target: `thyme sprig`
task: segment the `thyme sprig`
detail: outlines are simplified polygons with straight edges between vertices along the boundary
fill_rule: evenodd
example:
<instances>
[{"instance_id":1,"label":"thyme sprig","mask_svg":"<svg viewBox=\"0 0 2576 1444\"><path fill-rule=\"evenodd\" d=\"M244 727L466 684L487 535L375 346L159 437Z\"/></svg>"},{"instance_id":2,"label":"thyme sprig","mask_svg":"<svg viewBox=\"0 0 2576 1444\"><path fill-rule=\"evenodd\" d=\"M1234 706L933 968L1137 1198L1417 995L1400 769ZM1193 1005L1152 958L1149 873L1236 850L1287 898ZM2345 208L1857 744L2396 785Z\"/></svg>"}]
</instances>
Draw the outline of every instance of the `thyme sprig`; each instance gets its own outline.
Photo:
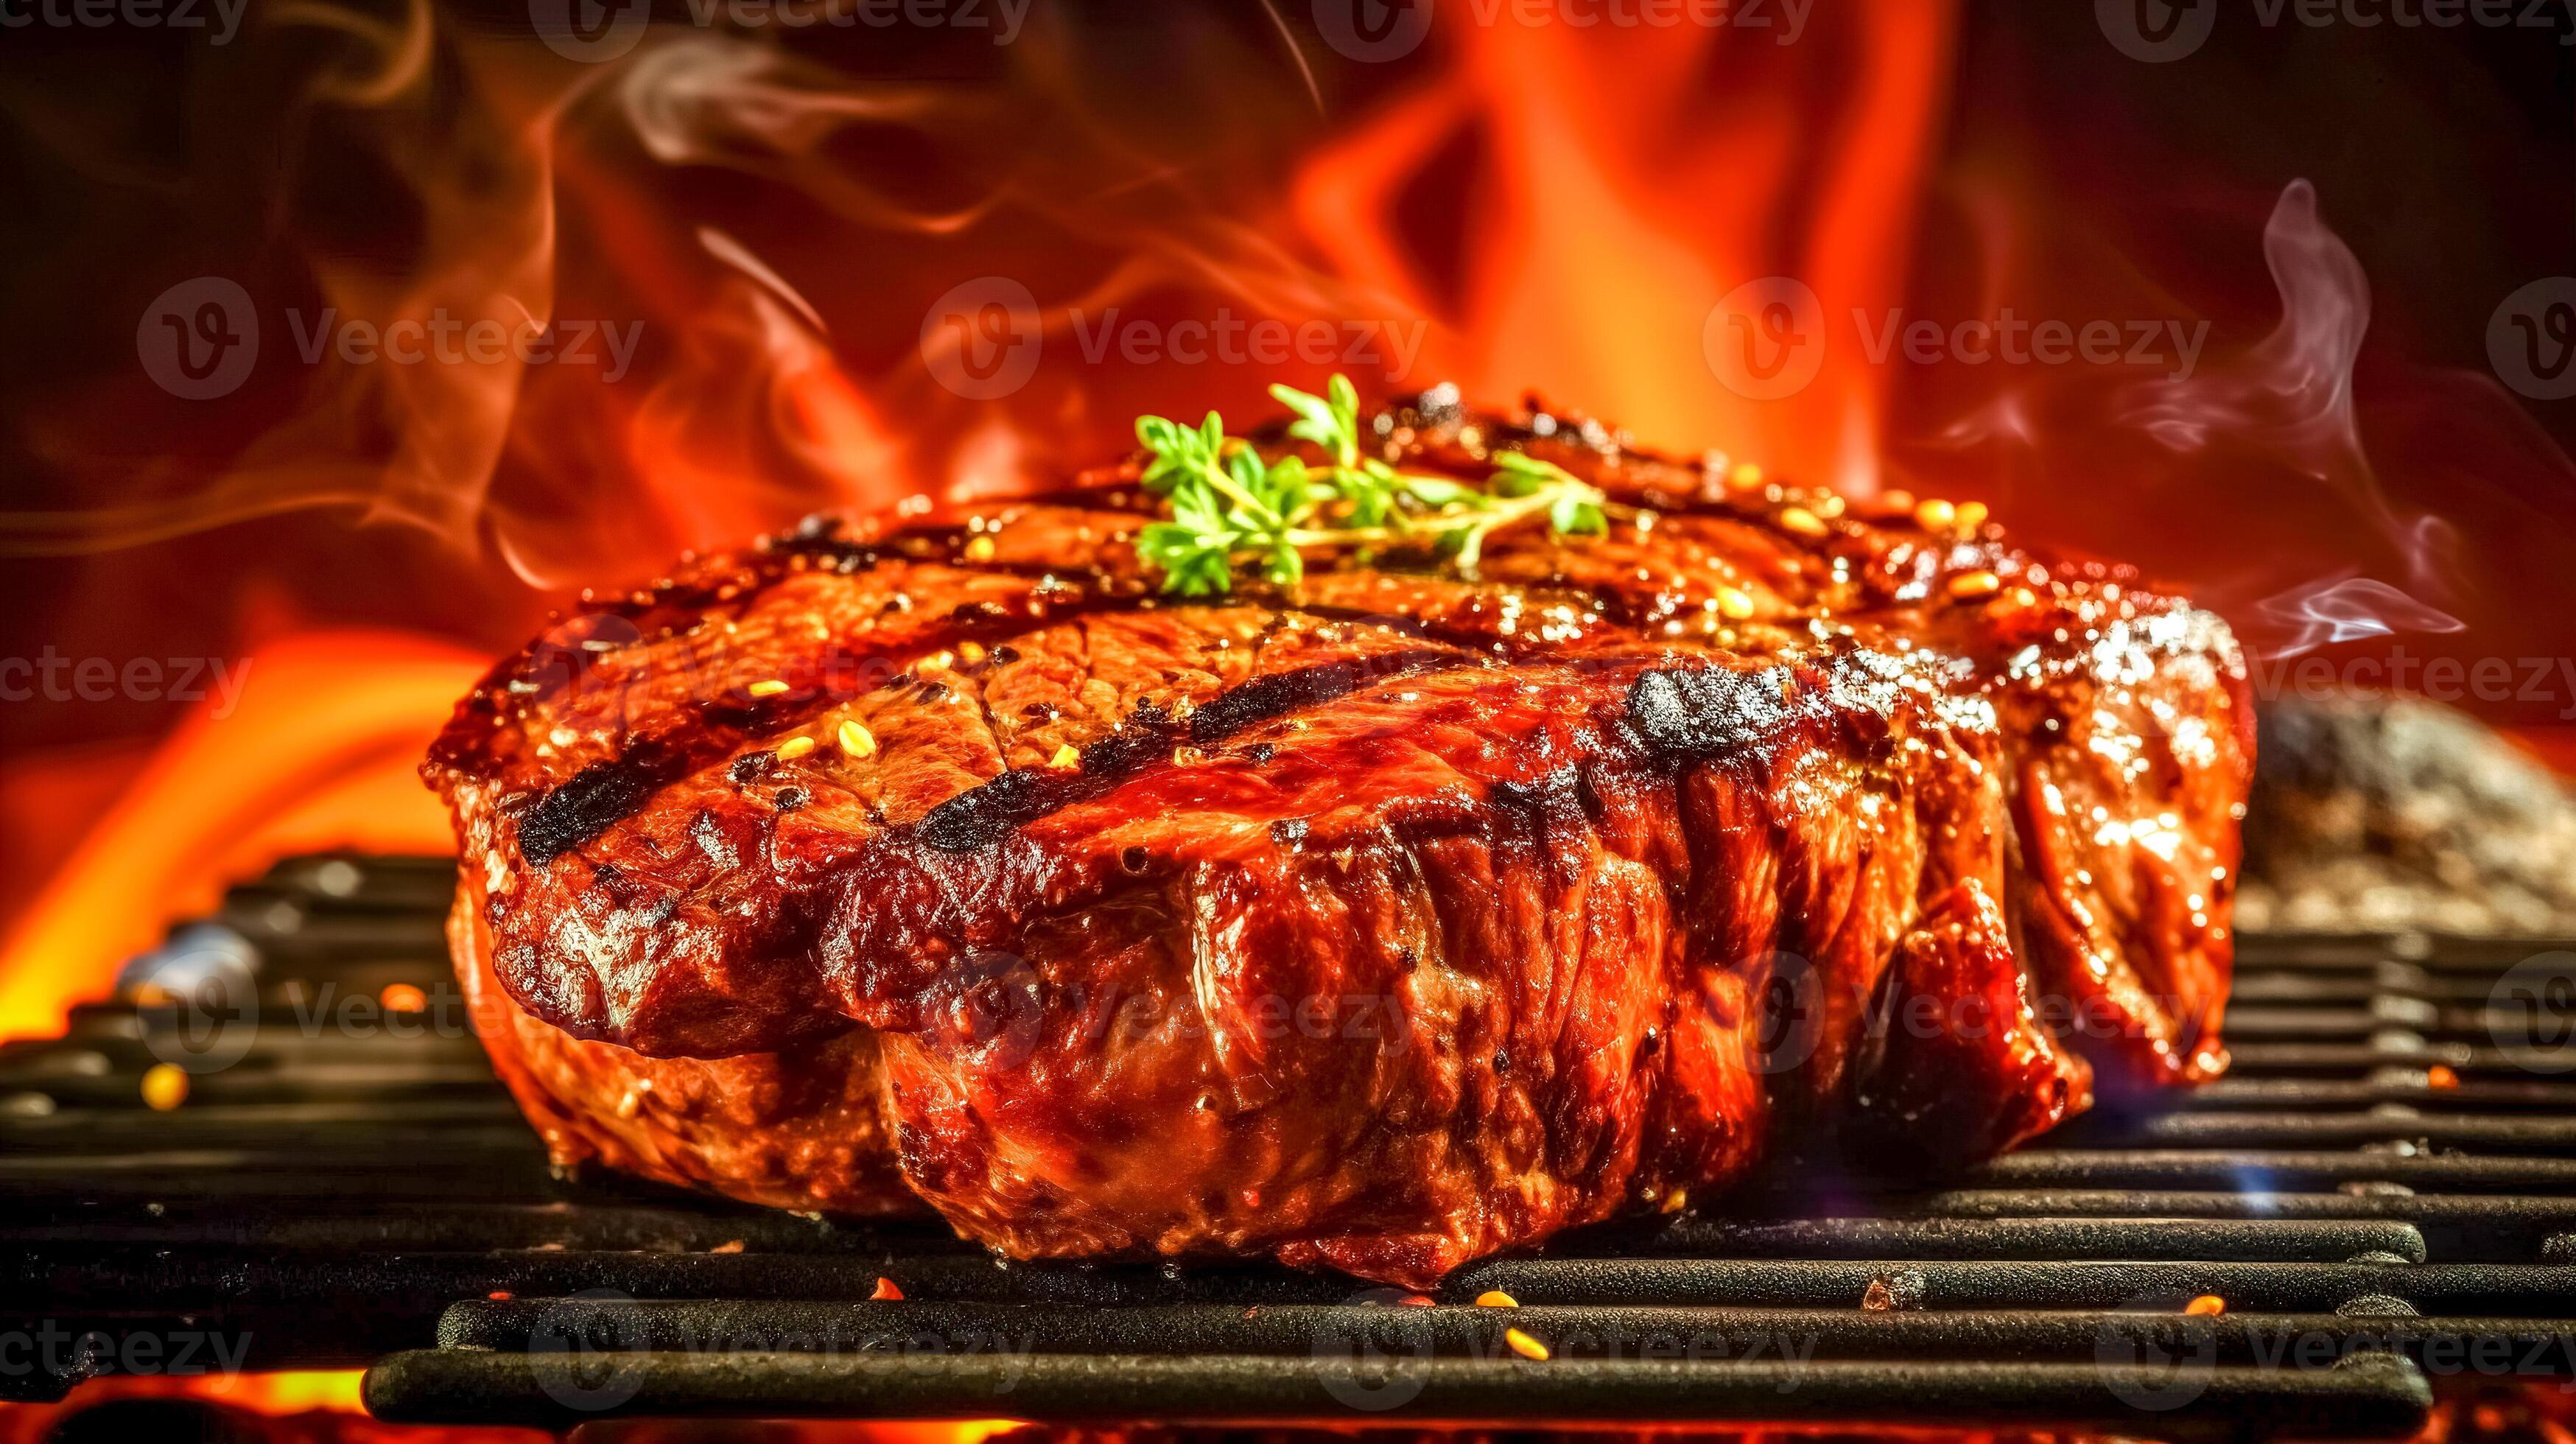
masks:
<instances>
[{"instance_id":1,"label":"thyme sprig","mask_svg":"<svg viewBox=\"0 0 2576 1444\"><path fill-rule=\"evenodd\" d=\"M1497 530L1541 517L1561 535L1602 534L1607 530L1603 493L1551 463L1516 452L1497 452L1494 472L1482 490L1445 477L1403 472L1362 451L1356 390L1337 373L1322 397L1274 384L1269 393L1295 415L1288 432L1331 458L1318 466L1294 455L1270 462L1248 441L1227 435L1215 411L1196 428L1150 414L1137 420L1138 438L1150 456L1141 483L1168 501L1171 517L1146 525L1136 540L1140 557L1164 573L1163 590L1193 595L1229 592L1237 564L1254 564L1274 585L1295 586L1303 577L1305 547L1429 546L1452 559L1464 575L1475 576L1485 539Z\"/></svg>"}]
</instances>

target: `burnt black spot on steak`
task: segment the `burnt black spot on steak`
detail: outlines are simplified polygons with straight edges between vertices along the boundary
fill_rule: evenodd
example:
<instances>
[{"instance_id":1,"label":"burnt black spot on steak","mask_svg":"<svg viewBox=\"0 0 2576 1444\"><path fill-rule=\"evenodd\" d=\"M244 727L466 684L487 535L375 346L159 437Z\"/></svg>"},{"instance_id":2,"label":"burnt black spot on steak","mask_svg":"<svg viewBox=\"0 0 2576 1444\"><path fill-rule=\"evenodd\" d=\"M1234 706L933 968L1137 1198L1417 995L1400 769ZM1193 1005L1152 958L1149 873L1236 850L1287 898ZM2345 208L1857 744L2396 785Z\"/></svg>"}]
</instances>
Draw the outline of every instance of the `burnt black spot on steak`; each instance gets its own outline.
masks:
<instances>
[{"instance_id":1,"label":"burnt black spot on steak","mask_svg":"<svg viewBox=\"0 0 2576 1444\"><path fill-rule=\"evenodd\" d=\"M1177 720L1160 704L1149 702L1139 705L1115 731L1081 749L1081 774L1105 781L1125 775L1167 755L1180 730Z\"/></svg>"},{"instance_id":2,"label":"burnt black spot on steak","mask_svg":"<svg viewBox=\"0 0 2576 1444\"><path fill-rule=\"evenodd\" d=\"M591 839L641 807L658 790L678 780L685 770L685 756L664 744L650 741L639 744L621 757L588 765L531 807L521 816L518 839L521 853L538 867Z\"/></svg>"},{"instance_id":3,"label":"burnt black spot on steak","mask_svg":"<svg viewBox=\"0 0 2576 1444\"><path fill-rule=\"evenodd\" d=\"M1777 669L1748 673L1715 668L1648 671L1630 686L1625 705L1626 723L1653 753L1690 758L1742 750L1775 735L1788 719L1789 709L1782 696L1782 677Z\"/></svg>"},{"instance_id":4,"label":"burnt black spot on steak","mask_svg":"<svg viewBox=\"0 0 2576 1444\"><path fill-rule=\"evenodd\" d=\"M1062 789L1051 776L1029 768L1008 771L933 808L914 826L913 835L928 846L946 852L969 852L1000 843L1018 828L1058 807Z\"/></svg>"}]
</instances>

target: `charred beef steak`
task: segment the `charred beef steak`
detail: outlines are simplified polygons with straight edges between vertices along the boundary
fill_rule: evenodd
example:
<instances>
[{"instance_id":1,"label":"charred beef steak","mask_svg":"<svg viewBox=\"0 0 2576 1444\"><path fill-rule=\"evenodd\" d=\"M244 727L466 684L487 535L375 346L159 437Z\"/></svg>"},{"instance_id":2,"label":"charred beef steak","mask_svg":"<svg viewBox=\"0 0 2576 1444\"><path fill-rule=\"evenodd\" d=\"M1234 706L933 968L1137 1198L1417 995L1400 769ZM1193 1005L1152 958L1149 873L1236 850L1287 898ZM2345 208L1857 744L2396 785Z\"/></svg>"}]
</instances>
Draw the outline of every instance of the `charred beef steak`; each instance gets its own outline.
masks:
<instances>
[{"instance_id":1,"label":"charred beef steak","mask_svg":"<svg viewBox=\"0 0 2576 1444\"><path fill-rule=\"evenodd\" d=\"M1122 467L1058 497L913 520L818 522L564 621L463 701L426 770L455 812L463 863L454 947L499 1069L556 1153L785 1207L864 1213L930 1208L1013 1256L1264 1254L1418 1287L1474 1256L1627 1211L1683 1208L1794 1147L1932 1165L1991 1155L2113 1092L2190 1082L2219 1072L2238 832L2253 745L2242 665L2224 625L2109 566L2034 561L1972 509L1736 484L1539 414L1508 420L1415 403L1371 420L1388 460L1467 477L1510 448L1556 463L1610 494L1608 536L1497 531L1472 576L1432 555L1315 555L1293 590L1244 576L1222 597L1165 596L1130 541L1159 504Z\"/></svg>"}]
</instances>

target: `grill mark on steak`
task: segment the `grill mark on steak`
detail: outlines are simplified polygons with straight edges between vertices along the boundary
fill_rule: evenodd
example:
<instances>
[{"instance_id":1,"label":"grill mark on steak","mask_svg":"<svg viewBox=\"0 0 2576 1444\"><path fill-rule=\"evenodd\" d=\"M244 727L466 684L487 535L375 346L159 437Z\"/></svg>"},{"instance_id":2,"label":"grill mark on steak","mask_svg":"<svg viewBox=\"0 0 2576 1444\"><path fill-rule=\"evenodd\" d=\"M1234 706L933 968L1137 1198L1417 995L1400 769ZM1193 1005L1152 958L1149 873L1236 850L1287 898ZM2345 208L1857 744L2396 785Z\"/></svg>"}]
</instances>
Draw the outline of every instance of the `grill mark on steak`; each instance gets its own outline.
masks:
<instances>
[{"instance_id":1,"label":"grill mark on steak","mask_svg":"<svg viewBox=\"0 0 2576 1444\"><path fill-rule=\"evenodd\" d=\"M620 757L588 766L526 810L518 824L521 854L540 866L590 840L643 805L655 792L679 780L688 771L686 753L654 739L631 746Z\"/></svg>"},{"instance_id":2,"label":"grill mark on steak","mask_svg":"<svg viewBox=\"0 0 2576 1444\"><path fill-rule=\"evenodd\" d=\"M788 691L762 699L702 698L684 704L687 715L665 729L628 743L622 756L589 765L526 811L522 835L522 854L541 867L643 807L655 791L721 759L745 741L799 727L869 689L828 680L865 671L875 652L843 646L829 649L808 676L784 678ZM1189 741L1206 746L1250 725L1332 699L1364 685L1458 654L1426 651L1345 661L1256 679L1208 704L1213 714L1190 720ZM1163 599L1111 581L1073 590L1071 600L1045 601L1068 594L1058 574L1001 567L971 567L980 573L1013 577L1029 583L1032 616L1024 619L993 603L961 604L905 652L915 660L967 642L1021 634L1035 622L1072 620L1163 606ZM943 850L964 851L984 846L1082 793L1036 783L1010 780L1008 771L984 786L1004 783L1000 793L969 802L980 787L933 811L966 804L936 823L924 817L922 839ZM1489 630L1345 607L1281 608L1278 614L1403 627L1408 634L1461 647L1501 645ZM1181 734L1149 723L1128 742L1114 736L1084 749L1084 773L1095 771L1094 748L1106 748L1098 765L1124 767L1125 747L1172 746ZM1499 610L1527 606L1533 588L1505 585L1477 591L1475 599ZM1578 590L1570 601L1597 616L1616 617L1627 609ZM1002 734L987 709L982 714L997 743ZM525 829L532 821L538 829L531 849ZM870 549L870 566L882 557Z\"/></svg>"},{"instance_id":3,"label":"grill mark on steak","mask_svg":"<svg viewBox=\"0 0 2576 1444\"><path fill-rule=\"evenodd\" d=\"M1352 658L1256 677L1198 707L1190 719L1190 738L1197 746L1215 745L1254 725L1342 697L1373 682L1465 664L1469 659L1454 651L1421 649Z\"/></svg>"},{"instance_id":4,"label":"grill mark on steak","mask_svg":"<svg viewBox=\"0 0 2576 1444\"><path fill-rule=\"evenodd\" d=\"M1061 808L1094 795L1144 767L1166 758L1183 739L1200 746L1215 745L1247 728L1343 697L1374 682L1466 665L1474 659L1456 652L1419 650L1328 663L1253 678L1195 709L1185 721L1152 702L1140 706L1106 737L1081 749L1078 769L1012 769L939 805L914 825L913 838L939 851L960 854L996 845L1016 830Z\"/></svg>"}]
</instances>

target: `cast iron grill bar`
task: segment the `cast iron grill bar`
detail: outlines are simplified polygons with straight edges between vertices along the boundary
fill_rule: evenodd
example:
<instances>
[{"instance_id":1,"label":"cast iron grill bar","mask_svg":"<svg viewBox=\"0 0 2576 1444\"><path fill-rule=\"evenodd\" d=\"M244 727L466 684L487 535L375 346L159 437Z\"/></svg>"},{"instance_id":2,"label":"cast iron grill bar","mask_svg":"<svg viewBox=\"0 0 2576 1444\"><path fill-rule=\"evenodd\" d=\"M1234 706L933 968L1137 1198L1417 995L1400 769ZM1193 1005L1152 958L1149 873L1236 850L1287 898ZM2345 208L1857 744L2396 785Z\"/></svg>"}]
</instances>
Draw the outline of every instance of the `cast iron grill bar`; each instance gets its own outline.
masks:
<instances>
[{"instance_id":1,"label":"cast iron grill bar","mask_svg":"<svg viewBox=\"0 0 2576 1444\"><path fill-rule=\"evenodd\" d=\"M2146 1117L2098 1111L2036 1147L1939 1182L1786 1179L1703 1214L1581 1229L1535 1255L1472 1264L1418 1308L1347 1279L1266 1268L1001 1263L933 1223L811 1221L591 1173L559 1176L490 1076L443 960L449 863L323 856L291 861L225 900L213 936L257 956L257 1010L237 1064L193 1074L186 1105L166 1114L143 1107L139 1083L189 1018L166 994L131 989L185 961L182 935L131 972L120 1000L76 1009L63 1037L0 1047L0 1313L130 1328L181 1318L250 1330L259 1368L373 1364L367 1396L389 1418L567 1423L608 1413L1344 1420L1352 1388L1398 1417L1963 1422L2091 1427L2127 1434L2400 1436L2415 1430L2450 1344L2514 1350L2532 1378L2576 1375L2576 1049L2519 1047L2489 993L2506 967L2555 943L2508 946L2408 937L2244 940L2230 1025L2231 1075ZM613 1409L562 1374L567 1336L619 1386ZM2170 1409L2171 1374L2124 1363L2193 1349L2204 1368ZM2291 1335L2320 1341L2340 1364L2287 1368L2274 1346ZM1555 1356L1540 1364L1508 1352L1507 1327L1543 1340ZM1697 1346L1676 1359L1623 1348L1630 1334ZM1487 1287L1513 1293L1521 1309L1468 1306ZM2216 1319L2181 1312L2204 1293L2228 1302ZM903 1302L870 1302L880 1275L900 1282Z\"/></svg>"},{"instance_id":2,"label":"cast iron grill bar","mask_svg":"<svg viewBox=\"0 0 2576 1444\"><path fill-rule=\"evenodd\" d=\"M2576 1378L2576 1318L2370 1316L2334 1313L2189 1316L2175 1312L2030 1310L1898 1312L1853 1329L1849 1310L1527 1305L1520 1308L1173 1305L1077 1310L941 1302L633 1301L563 1299L458 1302L439 1321L441 1348L527 1352L576 1338L612 1339L637 1352L687 1352L717 1340L755 1342L776 1352L907 1351L926 1338L987 1341L989 1347L1053 1353L1232 1354L1317 1357L1369 1349L1385 1355L1431 1354L1496 1359L1511 1356L1504 1331L1515 1327L1549 1345L1553 1359L1634 1356L1659 1340L1704 1359L1996 1359L2152 1348L2177 1356L2205 1349L2215 1364L2260 1364L2284 1337L2329 1339L2340 1354L2391 1348L2425 1365L2424 1347L2465 1338L2497 1338L2539 1378ZM2456 1368L2435 1355L2432 1372Z\"/></svg>"},{"instance_id":3,"label":"cast iron grill bar","mask_svg":"<svg viewBox=\"0 0 2576 1444\"><path fill-rule=\"evenodd\" d=\"M1534 1367L1525 1360L1439 1358L1353 1363L1347 1368L1286 1368L1264 1356L1032 1355L1028 1357L642 1353L625 1356L593 1387L562 1375L546 1355L439 1349L397 1355L369 1372L365 1397L379 1417L424 1422L512 1422L562 1428L601 1416L564 1400L586 1387L605 1389L621 1413L676 1417L1032 1418L1101 1423L1135 1420L1351 1420L1357 1397L1370 1418L1527 1425L1532 1420L1779 1422L1899 1421L1925 1427L2057 1427L2121 1434L2152 1418L2161 1437L2402 1438L2420 1426L2432 1402L2422 1373L2395 1354L2360 1354L2344 1367L2313 1371L2214 1368L2194 1379L2190 1397L2147 1415L2122 1401L2173 1388L2171 1369L2086 1363L1834 1361L1803 1364L1567 1360Z\"/></svg>"}]
</instances>

